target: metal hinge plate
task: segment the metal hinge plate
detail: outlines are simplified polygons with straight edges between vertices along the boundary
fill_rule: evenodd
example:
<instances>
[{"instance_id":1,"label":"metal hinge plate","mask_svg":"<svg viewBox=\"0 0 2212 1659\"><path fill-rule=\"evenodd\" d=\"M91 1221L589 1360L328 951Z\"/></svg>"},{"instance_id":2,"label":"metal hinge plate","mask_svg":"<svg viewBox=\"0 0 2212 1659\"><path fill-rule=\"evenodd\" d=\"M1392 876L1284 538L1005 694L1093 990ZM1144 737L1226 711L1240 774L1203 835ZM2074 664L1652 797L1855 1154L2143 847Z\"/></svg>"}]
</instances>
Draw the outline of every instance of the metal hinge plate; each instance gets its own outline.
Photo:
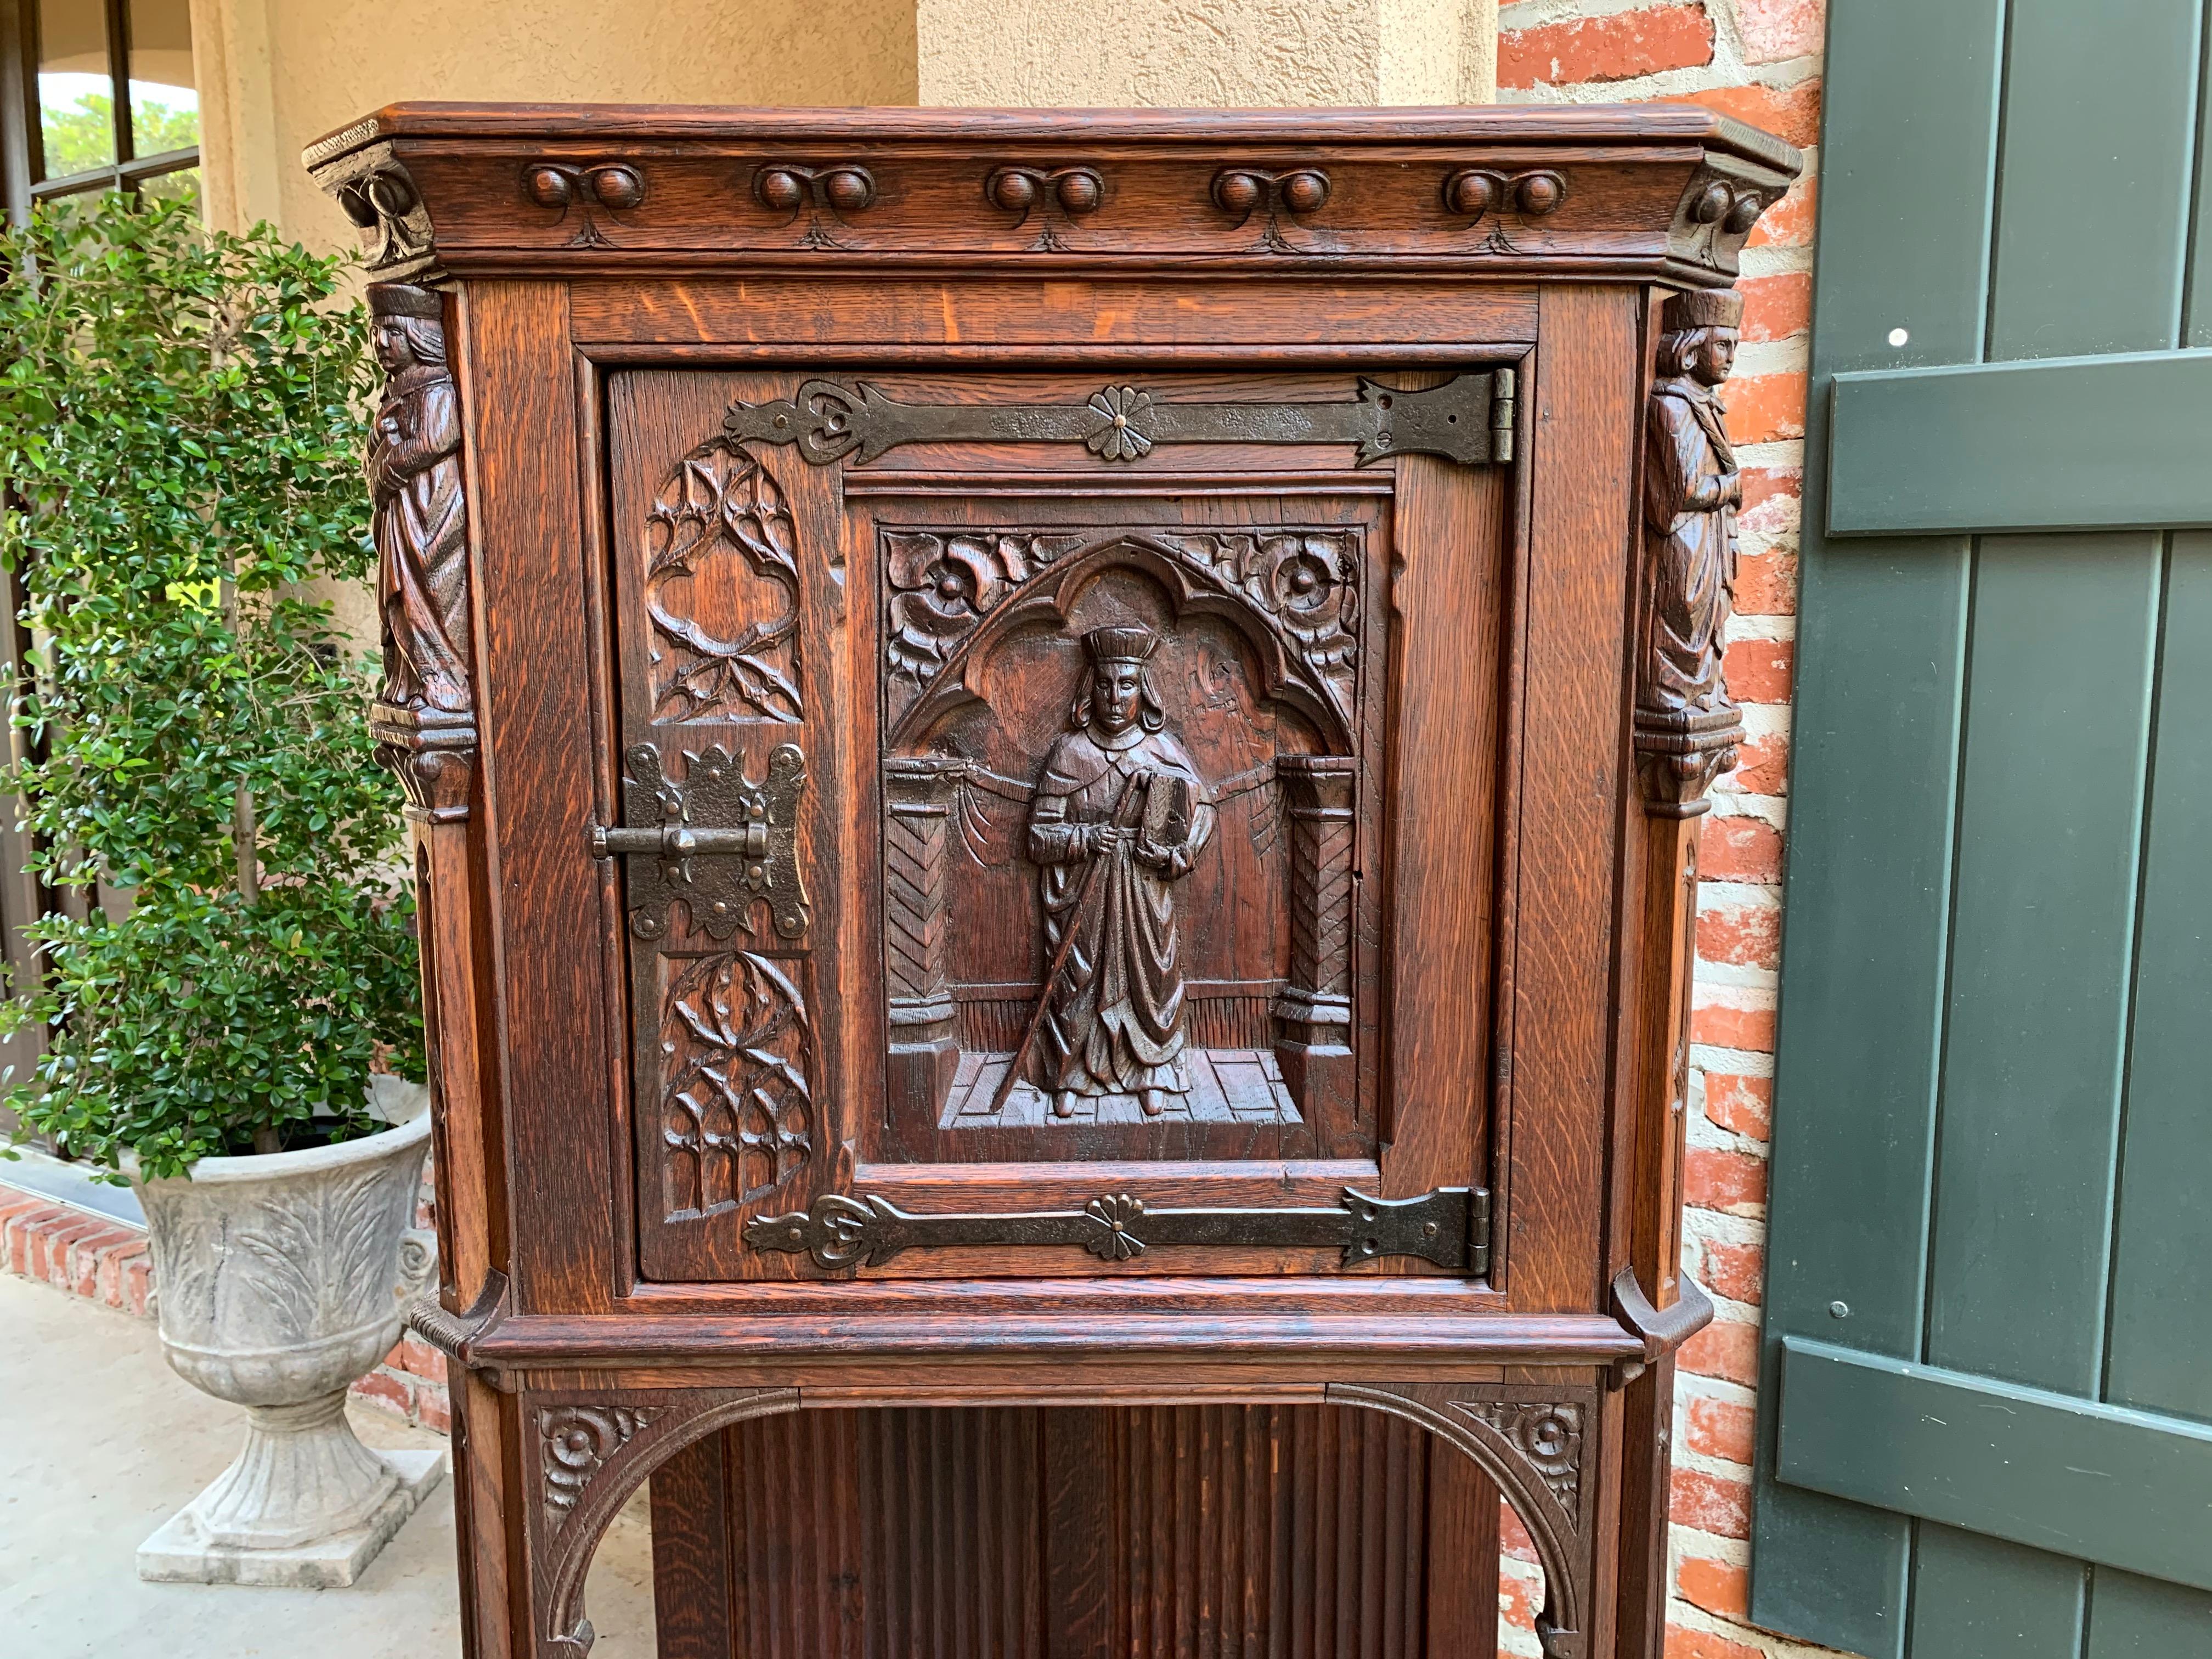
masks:
<instances>
[{"instance_id":1,"label":"metal hinge plate","mask_svg":"<svg viewBox=\"0 0 2212 1659\"><path fill-rule=\"evenodd\" d=\"M794 744L782 744L771 751L766 779L756 784L728 752L718 746L686 757L687 774L681 785L666 776L656 747L641 743L627 751L623 825L593 827L594 856L626 856L629 915L632 932L641 939L659 939L666 931L673 902L684 901L694 925L718 940L729 938L739 927L756 931L750 919L757 904L767 903L775 934L786 944L803 938L811 918L810 903L797 860L797 813L807 773L803 752Z\"/></svg>"},{"instance_id":2,"label":"metal hinge plate","mask_svg":"<svg viewBox=\"0 0 2212 1659\"><path fill-rule=\"evenodd\" d=\"M1127 1261L1157 1246L1340 1249L1343 1267L1391 1257L1416 1257L1476 1277L1488 1272L1491 1194L1484 1188L1445 1188L1411 1199L1383 1200L1346 1188L1339 1205L1324 1208L1240 1209L1153 1209L1129 1194L1103 1194L1079 1211L912 1214L879 1196L830 1194L818 1200L811 1212L754 1218L744 1228L745 1241L755 1249L806 1254L822 1269L883 1265L908 1249L954 1247L1081 1247L1104 1261Z\"/></svg>"}]
</instances>

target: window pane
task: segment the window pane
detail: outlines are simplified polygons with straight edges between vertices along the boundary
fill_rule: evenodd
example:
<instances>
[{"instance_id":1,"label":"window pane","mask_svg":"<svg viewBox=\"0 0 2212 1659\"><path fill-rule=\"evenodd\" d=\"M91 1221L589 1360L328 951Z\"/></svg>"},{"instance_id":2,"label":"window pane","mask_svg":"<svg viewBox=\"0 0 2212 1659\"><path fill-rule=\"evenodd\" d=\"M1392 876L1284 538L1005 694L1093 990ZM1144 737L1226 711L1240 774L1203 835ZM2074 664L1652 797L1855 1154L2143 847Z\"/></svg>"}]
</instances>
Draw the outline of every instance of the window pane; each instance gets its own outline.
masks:
<instances>
[{"instance_id":1,"label":"window pane","mask_svg":"<svg viewBox=\"0 0 2212 1659\"><path fill-rule=\"evenodd\" d=\"M138 192L142 198L155 200L182 200L191 203L197 213L199 202L199 174L198 167L180 169L147 179L141 183Z\"/></svg>"},{"instance_id":2,"label":"window pane","mask_svg":"<svg viewBox=\"0 0 2212 1659\"><path fill-rule=\"evenodd\" d=\"M198 145L198 112L190 26L190 0L128 0L133 155L142 158Z\"/></svg>"},{"instance_id":3,"label":"window pane","mask_svg":"<svg viewBox=\"0 0 2212 1659\"><path fill-rule=\"evenodd\" d=\"M43 178L54 178L112 164L117 160L113 131L112 83L109 70L105 9L97 0L38 0L40 111L45 158Z\"/></svg>"}]
</instances>

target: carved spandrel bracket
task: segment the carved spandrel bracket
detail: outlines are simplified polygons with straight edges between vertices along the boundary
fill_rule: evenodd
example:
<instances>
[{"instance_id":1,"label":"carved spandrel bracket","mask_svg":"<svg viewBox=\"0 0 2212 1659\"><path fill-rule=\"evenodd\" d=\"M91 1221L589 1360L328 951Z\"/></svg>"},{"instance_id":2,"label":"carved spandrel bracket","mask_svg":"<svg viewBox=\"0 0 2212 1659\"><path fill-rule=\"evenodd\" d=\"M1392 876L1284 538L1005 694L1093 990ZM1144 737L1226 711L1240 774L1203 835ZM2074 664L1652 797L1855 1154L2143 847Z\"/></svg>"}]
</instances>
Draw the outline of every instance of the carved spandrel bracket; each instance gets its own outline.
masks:
<instances>
[{"instance_id":1,"label":"carved spandrel bracket","mask_svg":"<svg viewBox=\"0 0 2212 1659\"><path fill-rule=\"evenodd\" d=\"M526 1503L527 1595L534 1633L527 1650L539 1659L584 1659L596 1638L584 1608L586 1572L606 1528L653 1470L686 1446L734 1423L799 1408L799 1392L789 1388L631 1390L589 1397L525 1395L522 1420L535 1445L526 1449L522 1474L535 1497Z\"/></svg>"},{"instance_id":2,"label":"carved spandrel bracket","mask_svg":"<svg viewBox=\"0 0 2212 1659\"><path fill-rule=\"evenodd\" d=\"M1341 1249L1344 1267L1389 1257L1412 1256L1477 1277L1488 1271L1491 1194L1483 1188L1445 1188L1407 1200L1379 1200L1346 1188L1340 1205L1325 1208L1154 1210L1127 1193L1102 1195L1080 1210L911 1215L878 1195L825 1195L810 1212L754 1218L745 1228L745 1242L755 1249L806 1254L823 1270L882 1265L908 1249L968 1246L1081 1247L1104 1261L1127 1261L1155 1247L1188 1246Z\"/></svg>"},{"instance_id":3,"label":"carved spandrel bracket","mask_svg":"<svg viewBox=\"0 0 2212 1659\"><path fill-rule=\"evenodd\" d=\"M623 826L593 830L595 856L628 855L628 898L632 933L648 941L663 937L673 902L683 900L695 925L716 939L728 939L741 925L750 932L755 903L768 904L776 937L787 945L804 939L811 915L796 850L798 806L806 778L805 756L795 744L779 744L770 754L767 778L755 784L732 756L718 746L689 757L689 770L681 785L666 776L658 748L643 743L628 750Z\"/></svg>"},{"instance_id":4,"label":"carved spandrel bracket","mask_svg":"<svg viewBox=\"0 0 2212 1659\"><path fill-rule=\"evenodd\" d=\"M1597 1601L1595 1484L1585 1474L1600 1416L1595 1390L1553 1385L1330 1382L1325 1391L1330 1403L1382 1410L1419 1424L1468 1456L1494 1480L1528 1530L1544 1569L1545 1602L1534 1619L1536 1632L1547 1659L1593 1659L1589 1625Z\"/></svg>"},{"instance_id":5,"label":"carved spandrel bracket","mask_svg":"<svg viewBox=\"0 0 2212 1659\"><path fill-rule=\"evenodd\" d=\"M1515 371L1504 368L1456 376L1441 387L1406 392L1362 380L1357 399L1330 402L1231 403L1175 402L1134 385L1109 385L1079 404L918 404L896 400L869 382L805 381L793 398L732 406L723 421L728 441L795 444L806 461L821 465L853 457L864 465L902 445L945 442L1080 444L1106 462L1134 462L1164 444L1346 444L1356 447L1356 465L1365 466L1403 453L1435 454L1463 465L1486 465L1511 460Z\"/></svg>"}]
</instances>

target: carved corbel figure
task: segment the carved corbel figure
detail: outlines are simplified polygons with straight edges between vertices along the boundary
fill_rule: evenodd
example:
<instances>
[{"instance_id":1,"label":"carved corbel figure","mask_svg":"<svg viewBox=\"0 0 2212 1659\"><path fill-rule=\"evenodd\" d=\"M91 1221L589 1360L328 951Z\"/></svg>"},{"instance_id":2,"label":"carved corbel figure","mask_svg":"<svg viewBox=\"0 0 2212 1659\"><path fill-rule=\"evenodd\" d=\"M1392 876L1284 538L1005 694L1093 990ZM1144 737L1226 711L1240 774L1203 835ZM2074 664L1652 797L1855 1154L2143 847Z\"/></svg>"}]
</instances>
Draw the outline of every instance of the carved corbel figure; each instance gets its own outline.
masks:
<instances>
[{"instance_id":1,"label":"carved corbel figure","mask_svg":"<svg viewBox=\"0 0 2212 1659\"><path fill-rule=\"evenodd\" d=\"M465 817L476 742L460 410L447 355L441 295L407 284L378 283L368 288L377 355L388 380L373 425L366 459L378 554L384 678L371 719L381 759L398 774L408 793L412 815L434 821Z\"/></svg>"},{"instance_id":2,"label":"carved corbel figure","mask_svg":"<svg viewBox=\"0 0 2212 1659\"><path fill-rule=\"evenodd\" d=\"M1665 303L1656 377L1647 410L1644 499L1646 576L1639 626L1639 671L1633 735L1647 810L1658 817L1689 817L1705 811L1711 782L1734 765L1743 732L1740 707L1729 696L1723 675L1723 632L1731 611L1737 559L1735 514L1741 502L1741 473L1714 391L1730 374L1742 310L1741 296L1727 289L1676 294Z\"/></svg>"}]
</instances>

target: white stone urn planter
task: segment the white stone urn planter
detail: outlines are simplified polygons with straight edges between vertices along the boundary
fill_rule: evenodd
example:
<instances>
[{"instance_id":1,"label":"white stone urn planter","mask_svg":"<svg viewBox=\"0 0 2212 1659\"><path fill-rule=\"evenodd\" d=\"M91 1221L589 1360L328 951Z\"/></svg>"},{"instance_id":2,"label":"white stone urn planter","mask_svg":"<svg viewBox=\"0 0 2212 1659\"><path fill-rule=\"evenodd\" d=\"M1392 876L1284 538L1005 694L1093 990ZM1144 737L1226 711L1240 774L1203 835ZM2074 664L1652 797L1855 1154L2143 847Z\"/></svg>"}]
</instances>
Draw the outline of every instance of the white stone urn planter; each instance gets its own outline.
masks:
<instances>
[{"instance_id":1,"label":"white stone urn planter","mask_svg":"<svg viewBox=\"0 0 2212 1659\"><path fill-rule=\"evenodd\" d=\"M350 1584L443 1474L445 1455L438 1451L372 1452L356 1437L344 1415L349 1385L375 1366L399 1339L403 1300L426 1282L434 1265L434 1240L412 1225L431 1123L424 1087L380 1075L371 1080L374 1105L392 1127L350 1142L264 1155L201 1158L182 1176L147 1181L125 1160L149 1222L160 1333L169 1365L201 1390L248 1407L246 1442L230 1467L140 1547L138 1576L158 1582L335 1587Z\"/></svg>"}]
</instances>

